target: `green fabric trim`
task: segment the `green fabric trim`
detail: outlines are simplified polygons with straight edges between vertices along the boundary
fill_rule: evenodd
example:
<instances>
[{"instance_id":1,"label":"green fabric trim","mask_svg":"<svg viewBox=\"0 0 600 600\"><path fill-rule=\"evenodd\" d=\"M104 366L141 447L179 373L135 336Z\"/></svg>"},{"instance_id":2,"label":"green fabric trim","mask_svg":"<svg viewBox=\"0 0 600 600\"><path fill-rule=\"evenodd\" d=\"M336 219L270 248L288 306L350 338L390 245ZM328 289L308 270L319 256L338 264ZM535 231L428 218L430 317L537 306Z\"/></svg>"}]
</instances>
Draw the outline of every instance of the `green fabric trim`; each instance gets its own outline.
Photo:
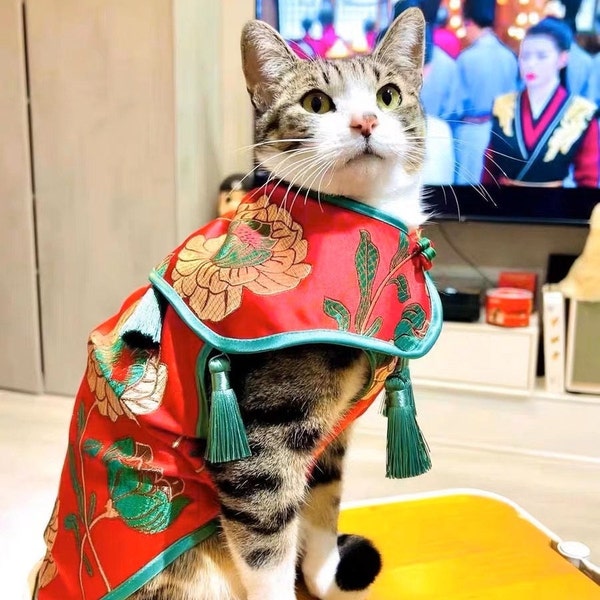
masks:
<instances>
[{"instance_id":1,"label":"green fabric trim","mask_svg":"<svg viewBox=\"0 0 600 600\"><path fill-rule=\"evenodd\" d=\"M163 570L182 554L200 543L215 533L218 527L218 519L214 519L205 525L182 538L167 548L128 579L102 597L101 600L125 600Z\"/></svg>"},{"instance_id":2,"label":"green fabric trim","mask_svg":"<svg viewBox=\"0 0 600 600\"><path fill-rule=\"evenodd\" d=\"M429 351L439 336L442 324L442 310L440 297L428 273L424 274L432 305L430 327L424 339L415 342L415 347L408 350L402 350L392 343L346 331L322 329L288 332L246 340L221 336L202 323L172 287L154 271L150 275L149 280L165 298L189 328L207 343L223 352L236 354L269 351L311 343L329 343L374 351L388 355L409 358L419 358Z\"/></svg>"},{"instance_id":3,"label":"green fabric trim","mask_svg":"<svg viewBox=\"0 0 600 600\"><path fill-rule=\"evenodd\" d=\"M208 371L207 363L210 355L215 349L208 344L204 344L203 349L199 352L196 363L196 383L199 406L199 417L196 428L196 437L206 440L208 436L209 412L208 390L206 388L206 382L205 375Z\"/></svg>"},{"instance_id":4,"label":"green fabric trim","mask_svg":"<svg viewBox=\"0 0 600 600\"><path fill-rule=\"evenodd\" d=\"M391 225L401 230L405 233L409 234L409 229L404 222L390 214L372 207L343 196L330 195L324 194L317 195L314 191L308 194L314 201L323 201L372 218Z\"/></svg>"}]
</instances>

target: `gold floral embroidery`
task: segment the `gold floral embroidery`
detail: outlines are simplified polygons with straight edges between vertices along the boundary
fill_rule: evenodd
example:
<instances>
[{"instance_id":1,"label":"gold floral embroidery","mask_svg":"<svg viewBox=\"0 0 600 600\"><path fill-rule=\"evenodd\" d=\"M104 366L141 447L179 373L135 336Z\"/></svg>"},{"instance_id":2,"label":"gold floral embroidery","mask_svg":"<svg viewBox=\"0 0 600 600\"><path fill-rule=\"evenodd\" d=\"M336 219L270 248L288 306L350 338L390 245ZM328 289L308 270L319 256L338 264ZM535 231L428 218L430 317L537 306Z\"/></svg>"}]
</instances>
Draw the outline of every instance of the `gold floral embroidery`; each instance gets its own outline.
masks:
<instances>
[{"instance_id":1,"label":"gold floral embroidery","mask_svg":"<svg viewBox=\"0 0 600 600\"><path fill-rule=\"evenodd\" d=\"M311 272L311 266L303 261L306 257L308 247L301 227L284 208L269 204L267 196L262 196L257 202L240 206L226 234L210 239L201 234L191 238L180 253L172 275L174 289L189 302L190 306L199 318L214 321L220 321L240 307L243 288L258 295L274 294L293 289Z\"/></svg>"},{"instance_id":2,"label":"gold floral embroidery","mask_svg":"<svg viewBox=\"0 0 600 600\"><path fill-rule=\"evenodd\" d=\"M121 401L134 415L143 415L152 413L161 405L166 386L167 378L167 368L164 363L160 363L158 355L155 354L148 359L144 367L144 375L132 385L126 388L121 397Z\"/></svg>"},{"instance_id":3,"label":"gold floral embroidery","mask_svg":"<svg viewBox=\"0 0 600 600\"><path fill-rule=\"evenodd\" d=\"M88 349L87 382L96 399L98 409L101 415L107 417L114 423L121 415L134 420L136 415L145 415L157 410L162 403L167 381L167 366L161 362L158 350L128 349L119 335L124 324L136 309L137 301L121 315L114 329L105 335L96 330L91 334ZM111 370L116 367L127 368L128 372L124 381L115 381L109 382Z\"/></svg>"},{"instance_id":4,"label":"gold floral embroidery","mask_svg":"<svg viewBox=\"0 0 600 600\"><path fill-rule=\"evenodd\" d=\"M567 154L575 142L581 137L588 125L596 110L595 104L581 97L576 97L573 100L548 142L548 149L544 157L544 162L550 162L555 159L558 153Z\"/></svg>"},{"instance_id":5,"label":"gold floral embroidery","mask_svg":"<svg viewBox=\"0 0 600 600\"><path fill-rule=\"evenodd\" d=\"M44 540L47 548L46 553L38 574L38 587L41 588L49 584L57 576L57 567L52 555L52 551L58 531L58 517L60 501L56 500L51 517L44 534Z\"/></svg>"},{"instance_id":6,"label":"gold floral embroidery","mask_svg":"<svg viewBox=\"0 0 600 600\"><path fill-rule=\"evenodd\" d=\"M91 340L88 346L88 354L87 379L89 387L96 399L98 409L101 415L109 418L113 423L117 420L119 416L125 415L132 420L133 416L129 409L119 401L113 389L105 377L98 362L94 356L95 346Z\"/></svg>"},{"instance_id":7,"label":"gold floral embroidery","mask_svg":"<svg viewBox=\"0 0 600 600\"><path fill-rule=\"evenodd\" d=\"M499 124L504 134L508 137L512 137L514 133L513 125L514 127L515 106L517 95L516 93L510 93L501 96L496 99L493 106L493 115L498 118Z\"/></svg>"}]
</instances>

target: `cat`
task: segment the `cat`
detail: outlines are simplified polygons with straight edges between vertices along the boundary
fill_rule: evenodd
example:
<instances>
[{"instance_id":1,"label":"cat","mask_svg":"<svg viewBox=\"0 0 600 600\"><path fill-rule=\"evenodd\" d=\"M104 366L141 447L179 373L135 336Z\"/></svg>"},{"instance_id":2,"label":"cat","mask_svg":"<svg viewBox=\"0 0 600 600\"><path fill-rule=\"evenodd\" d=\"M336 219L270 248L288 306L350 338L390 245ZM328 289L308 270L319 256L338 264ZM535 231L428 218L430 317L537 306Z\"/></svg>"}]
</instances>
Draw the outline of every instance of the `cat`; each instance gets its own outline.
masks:
<instances>
[{"instance_id":1,"label":"cat","mask_svg":"<svg viewBox=\"0 0 600 600\"><path fill-rule=\"evenodd\" d=\"M380 569L379 554L367 541L356 536L337 536L337 522L343 464L348 434L340 435L321 456L306 487L304 476L311 462L314 425L323 436L366 382L367 366L361 351L313 345L282 351L265 356L235 356L232 365L242 409L254 405L259 394L270 399L266 419L257 419L249 432L250 440L263 440L263 452L254 461L208 467L222 492L224 534L196 548L131 599L140 600L243 598L245 589L249 600L293 600L298 552L302 557L301 568L309 593L323 600L362 599ZM245 26L241 41L244 72L250 97L256 110L256 156L272 177L298 187L348 197L393 213L412 226L419 226L425 219L421 202L420 172L424 161L425 120L419 99L422 76L424 23L420 10L407 10L391 27L373 55L342 61L304 61L296 58L279 34L263 21L252 21ZM309 406L302 421L288 422L281 404L296 397ZM227 592L220 576L216 574L216 591L206 594L206 571L214 570L214 563L221 565L234 585ZM292 455L282 450L289 436L305 441L304 452ZM256 490L253 496L247 493L249 487Z\"/></svg>"},{"instance_id":2,"label":"cat","mask_svg":"<svg viewBox=\"0 0 600 600\"><path fill-rule=\"evenodd\" d=\"M295 600L295 582L299 571L310 594L322 600L359 600L366 597L381 568L381 557L370 541L355 535L338 535L337 528L344 457L350 432L346 428L315 460L315 449L330 436L336 424L368 384L371 368L365 352L359 349L325 344L310 343L277 351L231 355L231 386L236 392L252 455L244 460L205 464L218 490L221 517L219 531L185 552L128 597L132 600ZM420 9L408 9L392 24L372 55L336 61L298 59L275 30L262 21L247 22L241 36L242 63L248 90L256 115L256 157L273 179L290 189L312 190L314 194L345 196L393 215L414 229L427 218L422 205L421 173L425 152L425 119L419 98L422 76L425 23Z\"/></svg>"},{"instance_id":3,"label":"cat","mask_svg":"<svg viewBox=\"0 0 600 600\"><path fill-rule=\"evenodd\" d=\"M256 123L257 157L263 167L276 177L308 189L317 187L321 192L346 196L399 216L410 226L417 226L425 220L422 203L422 172L425 156L426 122L419 95L422 84L423 33L419 18L411 10L392 26L372 55L337 61L298 61L278 35L264 23L254 22L247 26L242 37L243 64L249 93L259 116ZM317 103L307 110L302 104Z\"/></svg>"}]
</instances>

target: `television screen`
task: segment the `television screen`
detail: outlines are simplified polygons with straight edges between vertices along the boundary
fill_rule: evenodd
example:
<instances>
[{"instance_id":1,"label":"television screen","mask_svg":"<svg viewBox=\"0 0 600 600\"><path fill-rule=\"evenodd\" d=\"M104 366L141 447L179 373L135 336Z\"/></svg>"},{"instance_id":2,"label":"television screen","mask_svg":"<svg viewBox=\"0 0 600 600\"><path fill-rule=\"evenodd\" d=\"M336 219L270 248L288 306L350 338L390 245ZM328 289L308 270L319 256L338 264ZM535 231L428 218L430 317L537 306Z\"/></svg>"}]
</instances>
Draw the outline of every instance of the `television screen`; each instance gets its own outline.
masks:
<instances>
[{"instance_id":1,"label":"television screen","mask_svg":"<svg viewBox=\"0 0 600 600\"><path fill-rule=\"evenodd\" d=\"M339 59L371 51L393 18L408 6L420 5L428 22L424 80L421 97L426 114L428 138L424 177L426 199L435 218L587 224L592 208L600 199L600 131L597 108L600 102L600 25L600 0L440 0L256 0L256 16L275 26L301 59L322 57Z\"/></svg>"}]
</instances>

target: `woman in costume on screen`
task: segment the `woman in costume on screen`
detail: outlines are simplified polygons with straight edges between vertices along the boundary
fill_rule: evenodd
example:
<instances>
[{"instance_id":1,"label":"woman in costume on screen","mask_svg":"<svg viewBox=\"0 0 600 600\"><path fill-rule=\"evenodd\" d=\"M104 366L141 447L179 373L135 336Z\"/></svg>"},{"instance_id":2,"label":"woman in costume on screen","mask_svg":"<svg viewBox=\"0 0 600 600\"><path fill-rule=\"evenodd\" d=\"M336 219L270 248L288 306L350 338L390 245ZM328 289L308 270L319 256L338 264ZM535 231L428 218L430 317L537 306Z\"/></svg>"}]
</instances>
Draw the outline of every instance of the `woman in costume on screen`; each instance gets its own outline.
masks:
<instances>
[{"instance_id":1,"label":"woman in costume on screen","mask_svg":"<svg viewBox=\"0 0 600 600\"><path fill-rule=\"evenodd\" d=\"M564 74L574 33L567 24L556 18L548 17L529 29L521 43L518 60L520 74L525 89L497 97L494 102L492 131L485 158L481 181L488 184L559 187L572 182L579 187L599 187L600 175L600 135L596 105L587 99L569 93L564 84Z\"/></svg>"}]
</instances>

